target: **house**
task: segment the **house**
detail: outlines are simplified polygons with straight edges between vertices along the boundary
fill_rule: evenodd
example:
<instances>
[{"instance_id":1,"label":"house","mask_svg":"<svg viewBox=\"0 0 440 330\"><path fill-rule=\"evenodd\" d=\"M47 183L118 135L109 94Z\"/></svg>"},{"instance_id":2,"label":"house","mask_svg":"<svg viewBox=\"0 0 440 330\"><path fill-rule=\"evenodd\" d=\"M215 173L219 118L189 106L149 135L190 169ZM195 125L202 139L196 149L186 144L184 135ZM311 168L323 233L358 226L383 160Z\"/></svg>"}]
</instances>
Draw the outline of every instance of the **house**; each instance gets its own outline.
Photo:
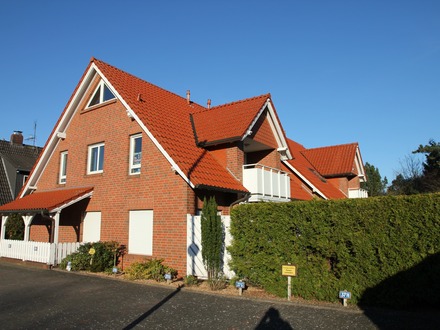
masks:
<instances>
[{"instance_id":1,"label":"house","mask_svg":"<svg viewBox=\"0 0 440 330\"><path fill-rule=\"evenodd\" d=\"M288 138L287 142L293 158L283 162L283 169L287 171L291 174L291 200L309 200L314 198L329 199L356 198L365 198L369 196L366 191L360 187L362 182L366 181L365 171L360 151L359 145L355 143L307 149L302 145Z\"/></svg>"},{"instance_id":2,"label":"house","mask_svg":"<svg viewBox=\"0 0 440 330\"><path fill-rule=\"evenodd\" d=\"M156 86L97 59L92 58L53 130L19 197L15 201L0 207L3 227L10 213L21 212L25 225L25 241L54 242L80 242L113 240L126 245L128 253L124 258L124 266L146 257L163 258L167 264L177 269L181 275L193 272L190 259L197 254L198 248L194 242L195 230L190 225L201 211L204 197L214 196L223 216L227 216L232 206L243 201L291 201L291 174L297 167L285 165L293 159L289 144L277 114L270 93L218 106L200 105L191 100L190 90L183 97Z\"/></svg>"},{"instance_id":3,"label":"house","mask_svg":"<svg viewBox=\"0 0 440 330\"><path fill-rule=\"evenodd\" d=\"M10 137L10 141L0 140L0 205L6 204L12 201L16 198L27 178L42 149L42 148L29 145L23 144L24 139L21 131L14 131Z\"/></svg>"}]
</instances>

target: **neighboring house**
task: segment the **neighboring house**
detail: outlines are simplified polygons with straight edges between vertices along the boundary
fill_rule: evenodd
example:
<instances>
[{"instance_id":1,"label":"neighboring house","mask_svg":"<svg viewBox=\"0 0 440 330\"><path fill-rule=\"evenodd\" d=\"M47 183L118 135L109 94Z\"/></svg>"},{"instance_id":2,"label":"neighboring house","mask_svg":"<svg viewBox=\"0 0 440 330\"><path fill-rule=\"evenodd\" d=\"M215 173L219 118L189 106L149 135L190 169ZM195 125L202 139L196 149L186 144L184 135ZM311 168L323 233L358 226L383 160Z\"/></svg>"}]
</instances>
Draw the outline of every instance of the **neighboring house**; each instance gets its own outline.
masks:
<instances>
[{"instance_id":1,"label":"neighboring house","mask_svg":"<svg viewBox=\"0 0 440 330\"><path fill-rule=\"evenodd\" d=\"M0 205L6 204L14 200L18 195L38 157L38 156L42 149L38 147L23 144L23 136L21 131L14 131L10 138L10 141L0 140Z\"/></svg>"},{"instance_id":2,"label":"neighboring house","mask_svg":"<svg viewBox=\"0 0 440 330\"><path fill-rule=\"evenodd\" d=\"M293 140L288 139L287 142L293 158L283 162L284 170L291 172L291 196L292 200L309 200L314 198L331 199L354 198L365 198L369 196L366 191L360 187L360 183L366 180L364 167L361 156L359 147L357 143L348 144L308 149Z\"/></svg>"},{"instance_id":3,"label":"neighboring house","mask_svg":"<svg viewBox=\"0 0 440 330\"><path fill-rule=\"evenodd\" d=\"M195 235L188 226L189 220L199 214L205 197L214 196L223 215L228 215L232 206L243 201L291 201L291 183L296 182L289 173L297 169L284 164L294 160L282 127L269 94L213 107L208 103L206 108L191 101L189 91L182 97L147 82L99 60L92 58L52 132L20 195L15 201L0 207L4 226L9 213L21 212L26 226L25 240L49 242L78 242L114 240L127 246L127 254L124 258L124 265L146 257L163 258L168 265L177 269L182 276L188 269L188 238Z\"/></svg>"}]
</instances>

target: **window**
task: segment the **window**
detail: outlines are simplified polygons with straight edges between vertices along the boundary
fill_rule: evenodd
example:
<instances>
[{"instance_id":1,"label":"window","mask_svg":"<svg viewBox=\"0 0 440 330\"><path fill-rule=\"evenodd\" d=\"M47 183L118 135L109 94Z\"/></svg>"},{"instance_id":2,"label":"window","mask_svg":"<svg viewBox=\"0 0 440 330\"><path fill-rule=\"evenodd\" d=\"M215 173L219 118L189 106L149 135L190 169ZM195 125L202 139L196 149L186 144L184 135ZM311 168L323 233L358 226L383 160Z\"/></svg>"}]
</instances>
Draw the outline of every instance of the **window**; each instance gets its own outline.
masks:
<instances>
[{"instance_id":1,"label":"window","mask_svg":"<svg viewBox=\"0 0 440 330\"><path fill-rule=\"evenodd\" d=\"M153 255L153 210L139 210L135 211L129 211L129 234L128 251L130 254Z\"/></svg>"},{"instance_id":2,"label":"window","mask_svg":"<svg viewBox=\"0 0 440 330\"><path fill-rule=\"evenodd\" d=\"M60 166L59 179L59 183L62 184L66 183L66 176L67 166L68 152L66 151L60 153Z\"/></svg>"},{"instance_id":3,"label":"window","mask_svg":"<svg viewBox=\"0 0 440 330\"><path fill-rule=\"evenodd\" d=\"M91 99L88 105L88 107L92 107L92 106L100 104L110 100L115 99L115 96L105 84L102 80L98 86Z\"/></svg>"},{"instance_id":4,"label":"window","mask_svg":"<svg viewBox=\"0 0 440 330\"><path fill-rule=\"evenodd\" d=\"M103 172L104 154L104 143L100 143L102 144L97 144L89 146L88 149L88 174L101 173Z\"/></svg>"},{"instance_id":5,"label":"window","mask_svg":"<svg viewBox=\"0 0 440 330\"><path fill-rule=\"evenodd\" d=\"M141 170L142 147L142 136L141 134L137 134L130 137L130 174L139 174Z\"/></svg>"}]
</instances>

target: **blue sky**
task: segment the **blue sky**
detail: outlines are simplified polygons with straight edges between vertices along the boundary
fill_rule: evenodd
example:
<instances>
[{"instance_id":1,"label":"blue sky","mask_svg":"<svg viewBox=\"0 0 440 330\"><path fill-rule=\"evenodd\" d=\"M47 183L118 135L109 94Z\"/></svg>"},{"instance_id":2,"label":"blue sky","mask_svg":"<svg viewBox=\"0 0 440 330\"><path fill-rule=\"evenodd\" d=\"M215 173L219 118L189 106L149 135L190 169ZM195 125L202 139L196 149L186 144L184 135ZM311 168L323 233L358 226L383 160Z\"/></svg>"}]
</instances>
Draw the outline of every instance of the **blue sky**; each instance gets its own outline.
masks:
<instances>
[{"instance_id":1,"label":"blue sky","mask_svg":"<svg viewBox=\"0 0 440 330\"><path fill-rule=\"evenodd\" d=\"M401 161L421 144L427 144L430 138L440 142L440 1L433 0L309 1L229 1L44 1L0 1L0 94L1 98L0 139L9 139L13 130L21 130L26 138L33 134L34 122L37 123L37 146L44 144L92 56L182 96L190 89L192 101L205 105L209 97L213 106L270 92L287 136L309 148L355 142L359 142L363 160L372 164L391 181L402 167Z\"/></svg>"}]
</instances>

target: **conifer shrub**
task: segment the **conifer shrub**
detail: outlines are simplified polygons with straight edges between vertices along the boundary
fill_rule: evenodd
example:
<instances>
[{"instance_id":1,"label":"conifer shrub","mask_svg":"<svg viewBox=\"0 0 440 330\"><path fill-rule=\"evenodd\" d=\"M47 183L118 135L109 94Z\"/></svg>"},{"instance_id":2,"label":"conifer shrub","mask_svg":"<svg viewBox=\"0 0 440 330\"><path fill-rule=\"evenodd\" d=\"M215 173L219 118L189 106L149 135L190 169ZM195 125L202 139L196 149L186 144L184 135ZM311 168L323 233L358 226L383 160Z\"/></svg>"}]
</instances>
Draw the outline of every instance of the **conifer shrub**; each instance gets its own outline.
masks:
<instances>
[{"instance_id":1,"label":"conifer shrub","mask_svg":"<svg viewBox=\"0 0 440 330\"><path fill-rule=\"evenodd\" d=\"M212 197L207 200L205 197L202 211L201 222L201 234L202 256L208 275L208 281L209 285L212 290L218 290L223 289L226 285L226 279L222 272L223 254L224 248L224 230L222 222L217 210L217 204L214 197Z\"/></svg>"}]
</instances>

